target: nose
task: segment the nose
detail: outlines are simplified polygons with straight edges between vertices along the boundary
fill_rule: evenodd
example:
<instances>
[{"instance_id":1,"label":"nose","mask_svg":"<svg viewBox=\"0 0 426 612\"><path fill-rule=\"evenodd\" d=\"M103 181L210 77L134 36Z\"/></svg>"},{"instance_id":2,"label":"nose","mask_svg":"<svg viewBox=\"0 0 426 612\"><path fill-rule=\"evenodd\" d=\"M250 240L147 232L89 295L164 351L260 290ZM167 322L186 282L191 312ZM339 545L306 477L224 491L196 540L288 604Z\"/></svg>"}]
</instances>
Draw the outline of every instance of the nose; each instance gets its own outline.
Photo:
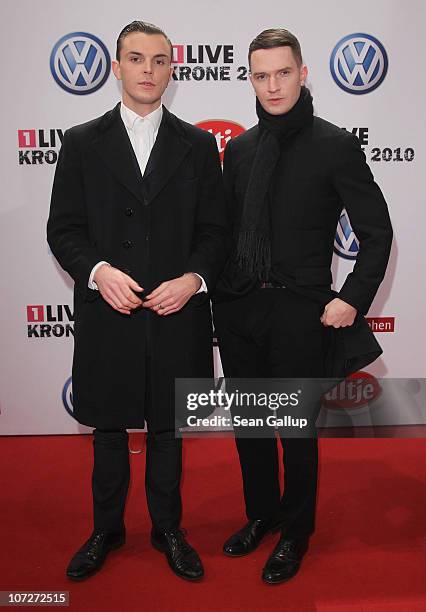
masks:
<instances>
[{"instance_id":1,"label":"nose","mask_svg":"<svg viewBox=\"0 0 426 612\"><path fill-rule=\"evenodd\" d=\"M151 60L147 60L144 62L143 71L144 73L148 74L152 74L152 64Z\"/></svg>"},{"instance_id":2,"label":"nose","mask_svg":"<svg viewBox=\"0 0 426 612\"><path fill-rule=\"evenodd\" d=\"M269 93L273 93L279 90L279 84L277 79L275 76L271 75L268 81L268 89Z\"/></svg>"}]
</instances>

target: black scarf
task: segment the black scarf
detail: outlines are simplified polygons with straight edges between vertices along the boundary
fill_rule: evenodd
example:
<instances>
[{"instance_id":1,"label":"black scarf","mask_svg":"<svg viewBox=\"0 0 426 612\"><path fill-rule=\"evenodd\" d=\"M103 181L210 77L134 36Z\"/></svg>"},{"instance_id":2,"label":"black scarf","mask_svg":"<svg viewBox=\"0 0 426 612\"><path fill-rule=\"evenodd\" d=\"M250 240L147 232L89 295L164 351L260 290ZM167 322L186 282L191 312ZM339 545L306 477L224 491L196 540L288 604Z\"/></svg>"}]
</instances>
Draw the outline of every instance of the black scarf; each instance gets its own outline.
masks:
<instances>
[{"instance_id":1,"label":"black scarf","mask_svg":"<svg viewBox=\"0 0 426 612\"><path fill-rule=\"evenodd\" d=\"M272 115L265 111L256 97L256 110L259 120L259 138L244 200L235 256L235 260L240 269L261 280L268 280L271 264L270 225L268 199L268 191L273 174L280 155L280 149L288 140L292 136L313 121L313 110L312 97L308 89L302 85L300 97L296 103L287 113L280 115Z\"/></svg>"}]
</instances>

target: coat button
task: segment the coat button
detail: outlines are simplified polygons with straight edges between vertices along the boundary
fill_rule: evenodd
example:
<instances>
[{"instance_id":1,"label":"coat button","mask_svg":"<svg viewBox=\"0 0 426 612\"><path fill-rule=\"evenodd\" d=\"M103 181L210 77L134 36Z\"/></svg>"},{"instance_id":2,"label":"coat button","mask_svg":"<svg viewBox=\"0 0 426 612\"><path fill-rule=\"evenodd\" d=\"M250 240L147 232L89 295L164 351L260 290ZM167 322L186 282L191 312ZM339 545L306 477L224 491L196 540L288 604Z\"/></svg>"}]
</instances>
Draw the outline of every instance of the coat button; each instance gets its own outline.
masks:
<instances>
[{"instance_id":1,"label":"coat button","mask_svg":"<svg viewBox=\"0 0 426 612\"><path fill-rule=\"evenodd\" d=\"M133 215L134 214L134 210L131 208L129 207L125 209L125 215L129 217Z\"/></svg>"},{"instance_id":2,"label":"coat button","mask_svg":"<svg viewBox=\"0 0 426 612\"><path fill-rule=\"evenodd\" d=\"M123 248L127 249L131 247L132 246L132 242L130 240L126 240L122 242L122 244Z\"/></svg>"}]
</instances>

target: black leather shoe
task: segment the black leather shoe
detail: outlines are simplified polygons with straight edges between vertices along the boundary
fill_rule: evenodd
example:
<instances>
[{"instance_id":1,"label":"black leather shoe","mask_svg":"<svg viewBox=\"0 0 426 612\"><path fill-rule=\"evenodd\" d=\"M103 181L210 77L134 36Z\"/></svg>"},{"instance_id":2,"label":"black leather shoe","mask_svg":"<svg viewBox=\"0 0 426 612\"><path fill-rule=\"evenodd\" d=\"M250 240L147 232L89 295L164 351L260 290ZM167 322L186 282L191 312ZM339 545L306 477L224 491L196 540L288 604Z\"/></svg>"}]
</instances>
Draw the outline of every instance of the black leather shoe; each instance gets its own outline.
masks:
<instances>
[{"instance_id":1,"label":"black leather shoe","mask_svg":"<svg viewBox=\"0 0 426 612\"><path fill-rule=\"evenodd\" d=\"M269 584L278 584L286 581L293 577L299 570L302 559L308 548L309 537L299 538L288 538L283 534L267 561L262 573L263 580Z\"/></svg>"},{"instance_id":2,"label":"black leather shoe","mask_svg":"<svg viewBox=\"0 0 426 612\"><path fill-rule=\"evenodd\" d=\"M223 551L227 556L237 557L246 555L256 549L265 535L271 532L276 531L279 527L275 521L258 519L256 520L251 520L240 530L231 536L223 545Z\"/></svg>"},{"instance_id":3,"label":"black leather shoe","mask_svg":"<svg viewBox=\"0 0 426 612\"><path fill-rule=\"evenodd\" d=\"M125 529L117 533L113 533L94 531L90 537L72 558L67 568L66 573L67 577L73 580L83 580L94 574L102 567L109 552L122 546L125 542Z\"/></svg>"},{"instance_id":4,"label":"black leather shoe","mask_svg":"<svg viewBox=\"0 0 426 612\"><path fill-rule=\"evenodd\" d=\"M153 529L151 533L151 542L154 548L166 555L168 563L174 573L178 576L187 580L194 581L201 579L204 574L202 563L197 553L186 540L183 531L179 529L168 531L157 531Z\"/></svg>"}]
</instances>

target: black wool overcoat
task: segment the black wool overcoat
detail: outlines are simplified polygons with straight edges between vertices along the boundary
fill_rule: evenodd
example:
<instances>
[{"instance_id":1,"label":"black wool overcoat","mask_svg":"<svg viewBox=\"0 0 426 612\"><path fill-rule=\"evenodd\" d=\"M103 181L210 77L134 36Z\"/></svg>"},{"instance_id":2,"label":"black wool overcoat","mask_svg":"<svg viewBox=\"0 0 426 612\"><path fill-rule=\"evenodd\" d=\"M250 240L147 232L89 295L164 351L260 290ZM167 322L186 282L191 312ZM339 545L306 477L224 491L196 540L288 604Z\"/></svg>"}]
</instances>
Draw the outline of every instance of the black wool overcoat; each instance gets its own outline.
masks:
<instances>
[{"instance_id":1,"label":"black wool overcoat","mask_svg":"<svg viewBox=\"0 0 426 612\"><path fill-rule=\"evenodd\" d=\"M103 259L131 276L148 292L164 281L178 277L187 272L195 272L203 277L210 292L226 260L226 215L221 170L216 141L212 135L177 118L164 107L161 125L143 178L121 117L119 105L101 117L66 131L55 174L48 225L48 242L59 263L74 279L75 343L73 365L73 391L74 415L80 423L99 428L143 428L147 408L152 411L151 421L158 430L174 426L174 377L212 377L212 327L209 294L197 294L177 313L162 317L142 308L128 316L118 313L105 302L99 293L88 288L89 275L94 265Z\"/></svg>"}]
</instances>

